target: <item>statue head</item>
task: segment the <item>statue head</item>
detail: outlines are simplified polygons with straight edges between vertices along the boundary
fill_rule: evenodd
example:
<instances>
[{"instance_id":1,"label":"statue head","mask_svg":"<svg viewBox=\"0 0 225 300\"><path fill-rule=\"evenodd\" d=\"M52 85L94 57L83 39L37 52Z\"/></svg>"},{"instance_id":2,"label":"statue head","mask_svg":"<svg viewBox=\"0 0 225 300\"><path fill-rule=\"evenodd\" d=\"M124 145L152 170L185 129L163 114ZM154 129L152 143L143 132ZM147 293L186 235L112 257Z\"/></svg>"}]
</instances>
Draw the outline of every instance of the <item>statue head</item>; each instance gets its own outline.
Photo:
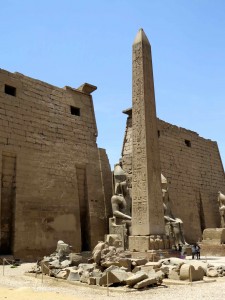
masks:
<instances>
[{"instance_id":1,"label":"statue head","mask_svg":"<svg viewBox=\"0 0 225 300\"><path fill-rule=\"evenodd\" d=\"M119 163L117 163L116 165L115 163L114 170L114 174L115 182L118 183L125 181L126 181L126 175L122 168L121 167Z\"/></svg>"}]
</instances>

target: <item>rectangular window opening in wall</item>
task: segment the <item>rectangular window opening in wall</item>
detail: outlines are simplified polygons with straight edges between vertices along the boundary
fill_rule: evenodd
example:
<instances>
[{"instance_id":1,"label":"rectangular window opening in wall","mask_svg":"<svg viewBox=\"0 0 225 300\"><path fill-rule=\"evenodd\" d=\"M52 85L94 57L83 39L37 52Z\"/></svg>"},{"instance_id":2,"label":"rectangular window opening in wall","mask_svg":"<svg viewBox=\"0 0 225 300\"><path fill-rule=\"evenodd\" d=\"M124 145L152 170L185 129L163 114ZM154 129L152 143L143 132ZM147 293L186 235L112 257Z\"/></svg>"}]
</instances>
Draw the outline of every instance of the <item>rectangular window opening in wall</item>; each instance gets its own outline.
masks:
<instances>
[{"instance_id":1,"label":"rectangular window opening in wall","mask_svg":"<svg viewBox=\"0 0 225 300\"><path fill-rule=\"evenodd\" d=\"M6 85L5 86L5 93L12 96L16 96L16 88L12 86Z\"/></svg>"},{"instance_id":2,"label":"rectangular window opening in wall","mask_svg":"<svg viewBox=\"0 0 225 300\"><path fill-rule=\"evenodd\" d=\"M70 110L72 115L80 116L80 108L72 106L70 106Z\"/></svg>"},{"instance_id":3,"label":"rectangular window opening in wall","mask_svg":"<svg viewBox=\"0 0 225 300\"><path fill-rule=\"evenodd\" d=\"M160 137L160 130L158 130L158 137Z\"/></svg>"},{"instance_id":4,"label":"rectangular window opening in wall","mask_svg":"<svg viewBox=\"0 0 225 300\"><path fill-rule=\"evenodd\" d=\"M191 147L191 141L189 140L185 140L185 143L187 147Z\"/></svg>"}]
</instances>

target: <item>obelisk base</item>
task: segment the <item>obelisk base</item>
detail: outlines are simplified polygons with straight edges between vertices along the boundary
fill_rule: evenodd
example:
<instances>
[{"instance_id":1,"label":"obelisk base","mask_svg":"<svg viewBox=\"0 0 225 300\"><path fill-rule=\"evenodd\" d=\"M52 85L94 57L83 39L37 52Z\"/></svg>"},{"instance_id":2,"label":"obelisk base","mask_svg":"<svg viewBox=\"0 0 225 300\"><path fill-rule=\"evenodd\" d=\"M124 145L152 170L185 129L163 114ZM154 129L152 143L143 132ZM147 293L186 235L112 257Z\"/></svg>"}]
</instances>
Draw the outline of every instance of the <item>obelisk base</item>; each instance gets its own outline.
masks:
<instances>
[{"instance_id":1,"label":"obelisk base","mask_svg":"<svg viewBox=\"0 0 225 300\"><path fill-rule=\"evenodd\" d=\"M157 262L161 259L173 257L181 258L181 259L185 258L185 255L183 255L178 251L171 249L165 249L161 250L150 250L143 252L131 252L131 257L137 259L146 259L150 262ZM149 266L149 263L148 264Z\"/></svg>"},{"instance_id":2,"label":"obelisk base","mask_svg":"<svg viewBox=\"0 0 225 300\"><path fill-rule=\"evenodd\" d=\"M151 250L156 250L171 249L174 244L174 240L169 238L165 235L152 235L148 236L129 236L129 250L132 251L145 252Z\"/></svg>"}]
</instances>

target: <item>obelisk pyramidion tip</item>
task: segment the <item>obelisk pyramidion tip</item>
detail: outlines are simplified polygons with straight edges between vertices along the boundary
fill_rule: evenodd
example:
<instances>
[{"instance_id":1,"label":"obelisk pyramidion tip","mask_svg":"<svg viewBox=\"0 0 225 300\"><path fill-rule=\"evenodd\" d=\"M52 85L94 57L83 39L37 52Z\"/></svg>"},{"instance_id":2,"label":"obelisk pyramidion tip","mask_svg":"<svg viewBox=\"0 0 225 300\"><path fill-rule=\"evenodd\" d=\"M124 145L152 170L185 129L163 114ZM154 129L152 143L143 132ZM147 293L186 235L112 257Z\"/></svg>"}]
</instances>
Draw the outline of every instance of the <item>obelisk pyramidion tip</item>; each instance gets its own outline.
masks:
<instances>
[{"instance_id":1,"label":"obelisk pyramidion tip","mask_svg":"<svg viewBox=\"0 0 225 300\"><path fill-rule=\"evenodd\" d=\"M140 29L139 30L135 38L133 45L135 44L142 43L140 42L150 44L148 39L143 29L142 28Z\"/></svg>"}]
</instances>

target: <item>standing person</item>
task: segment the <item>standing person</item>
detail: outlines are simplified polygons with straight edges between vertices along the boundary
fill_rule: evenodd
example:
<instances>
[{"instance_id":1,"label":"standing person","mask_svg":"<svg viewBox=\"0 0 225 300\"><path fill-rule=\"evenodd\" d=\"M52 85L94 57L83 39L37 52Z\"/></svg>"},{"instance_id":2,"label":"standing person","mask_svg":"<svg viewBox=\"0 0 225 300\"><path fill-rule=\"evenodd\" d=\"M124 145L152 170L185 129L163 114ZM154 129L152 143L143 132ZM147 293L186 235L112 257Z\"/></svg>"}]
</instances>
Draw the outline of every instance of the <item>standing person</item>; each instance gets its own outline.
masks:
<instances>
[{"instance_id":1,"label":"standing person","mask_svg":"<svg viewBox=\"0 0 225 300\"><path fill-rule=\"evenodd\" d=\"M192 250L192 259L194 259L196 254L196 246L194 243L191 248Z\"/></svg>"},{"instance_id":2,"label":"standing person","mask_svg":"<svg viewBox=\"0 0 225 300\"><path fill-rule=\"evenodd\" d=\"M200 259L200 249L201 249L199 245L197 243L196 247L196 251L197 259Z\"/></svg>"}]
</instances>

